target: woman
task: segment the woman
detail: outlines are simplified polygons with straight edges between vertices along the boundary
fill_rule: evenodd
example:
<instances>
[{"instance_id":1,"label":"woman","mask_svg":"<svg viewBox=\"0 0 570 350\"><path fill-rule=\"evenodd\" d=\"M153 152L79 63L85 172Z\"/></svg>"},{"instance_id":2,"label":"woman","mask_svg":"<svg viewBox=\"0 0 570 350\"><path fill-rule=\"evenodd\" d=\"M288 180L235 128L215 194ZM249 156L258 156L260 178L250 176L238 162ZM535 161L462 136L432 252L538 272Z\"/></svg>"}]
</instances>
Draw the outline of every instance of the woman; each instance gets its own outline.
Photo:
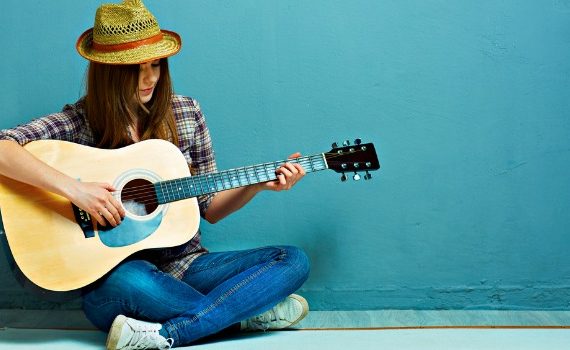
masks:
<instances>
[{"instance_id":1,"label":"woman","mask_svg":"<svg viewBox=\"0 0 570 350\"><path fill-rule=\"evenodd\" d=\"M62 173L39 160L21 146L38 139L59 139L101 148L117 148L151 138L165 139L179 147L195 175L216 171L210 136L198 104L194 99L172 94L167 58L180 51L181 41L178 34L160 29L154 17L139 0L126 0L120 4L104 4L97 10L94 27L83 34L77 42L77 51L90 61L86 96L74 104L65 106L62 112L48 115L21 126L0 131L0 174L63 196L88 213L101 225L119 226L126 214L125 209L112 195L113 186L107 183L81 182ZM308 276L309 265L307 257L300 249L288 246L268 247L242 251L211 253L201 246L199 231L192 240L181 246L137 253L84 290L83 307L88 318L100 329L108 332L107 349L162 349L186 345L198 339L230 327L248 330L285 328L299 322L308 312L307 302L301 297L292 293L301 286ZM214 195L200 196L198 200L201 215L212 224L246 205L257 193L266 190L280 191L289 189L304 176L304 169L298 164L287 163L276 169L277 180L224 191Z\"/></svg>"}]
</instances>

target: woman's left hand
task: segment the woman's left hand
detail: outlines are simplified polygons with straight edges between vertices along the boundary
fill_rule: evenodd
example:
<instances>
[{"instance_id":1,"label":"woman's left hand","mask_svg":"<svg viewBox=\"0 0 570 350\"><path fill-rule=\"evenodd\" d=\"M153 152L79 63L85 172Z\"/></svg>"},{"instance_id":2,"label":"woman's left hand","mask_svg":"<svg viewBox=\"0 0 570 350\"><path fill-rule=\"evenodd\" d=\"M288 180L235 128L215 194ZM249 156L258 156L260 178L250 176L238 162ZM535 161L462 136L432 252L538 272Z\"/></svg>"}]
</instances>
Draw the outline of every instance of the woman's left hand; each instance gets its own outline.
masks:
<instances>
[{"instance_id":1,"label":"woman's left hand","mask_svg":"<svg viewBox=\"0 0 570 350\"><path fill-rule=\"evenodd\" d=\"M261 185L263 190L268 190L277 191L288 190L292 187L306 174L305 171L301 165L297 163L285 163L276 170L277 180L266 182ZM299 157L302 155L298 152L293 154L288 157L290 159L294 159Z\"/></svg>"}]
</instances>

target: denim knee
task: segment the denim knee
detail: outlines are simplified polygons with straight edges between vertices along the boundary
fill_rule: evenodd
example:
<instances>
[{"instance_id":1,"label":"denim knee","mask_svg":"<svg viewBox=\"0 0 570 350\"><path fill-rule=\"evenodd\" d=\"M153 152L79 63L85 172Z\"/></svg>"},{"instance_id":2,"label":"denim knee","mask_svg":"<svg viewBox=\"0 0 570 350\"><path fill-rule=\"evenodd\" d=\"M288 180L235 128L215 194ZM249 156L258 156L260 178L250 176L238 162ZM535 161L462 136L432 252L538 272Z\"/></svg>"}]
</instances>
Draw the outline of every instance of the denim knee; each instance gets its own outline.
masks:
<instances>
[{"instance_id":1,"label":"denim knee","mask_svg":"<svg viewBox=\"0 0 570 350\"><path fill-rule=\"evenodd\" d=\"M310 260L308 256L304 250L298 247L294 246L282 246L278 247L284 252L284 259L290 266L297 281L296 281L299 287L307 280L310 272Z\"/></svg>"},{"instance_id":2,"label":"denim knee","mask_svg":"<svg viewBox=\"0 0 570 350\"><path fill-rule=\"evenodd\" d=\"M104 331L108 330L114 317L119 314L124 312L128 305L136 305L137 292L144 291L147 286L148 274L157 269L153 265L145 261L137 260L122 262L118 267L113 270L107 275L92 285L85 288L82 303L82 307L87 318L98 328Z\"/></svg>"}]
</instances>

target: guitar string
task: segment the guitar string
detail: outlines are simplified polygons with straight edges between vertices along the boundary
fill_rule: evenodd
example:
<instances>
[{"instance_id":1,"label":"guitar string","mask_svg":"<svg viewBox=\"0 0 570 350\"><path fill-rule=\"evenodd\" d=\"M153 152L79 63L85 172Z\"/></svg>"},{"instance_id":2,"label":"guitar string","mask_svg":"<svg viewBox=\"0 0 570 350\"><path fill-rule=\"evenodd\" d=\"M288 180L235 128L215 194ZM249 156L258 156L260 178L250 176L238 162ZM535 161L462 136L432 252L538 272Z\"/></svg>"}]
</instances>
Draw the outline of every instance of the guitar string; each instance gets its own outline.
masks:
<instances>
[{"instance_id":1,"label":"guitar string","mask_svg":"<svg viewBox=\"0 0 570 350\"><path fill-rule=\"evenodd\" d=\"M285 161L280 161L264 163L254 166L247 167L243 167L221 171L216 173L212 173L211 176L216 176L233 171L244 171L248 169L251 169L270 164L283 164L284 162L288 162L301 163L301 161L289 160L283 160ZM308 158L313 158L318 157L320 160L322 154L317 154L317 155L301 157L303 162L309 162L309 164L313 162ZM326 152L325 155L328 155L328 159L333 158L344 156L346 154L340 154L336 153ZM141 185L128 188L134 192L138 188L150 186L154 186L151 184L147 185ZM207 174L197 176L193 177L190 177L194 179L209 175ZM334 164L341 163L343 162L335 162L327 161L327 165L332 163ZM363 151L359 149L352 153L363 152ZM171 181L182 180L180 179L174 179L170 180L164 180L167 181ZM122 191L113 191L115 193ZM125 190L124 192L129 192Z\"/></svg>"},{"instance_id":2,"label":"guitar string","mask_svg":"<svg viewBox=\"0 0 570 350\"><path fill-rule=\"evenodd\" d=\"M305 167L308 163L312 168L314 160L310 158L317 158L321 161L323 153L317 155L301 157L298 159L291 159L280 161L264 163L254 166L231 169L211 174L212 179L205 178L208 174L201 175L196 177L191 177L179 179L167 180L165 181L186 181L199 182L199 186L207 185L208 188L213 182L216 191L222 191L218 189L218 183L222 184L222 190L225 190L224 184L229 181L230 188L234 188L231 179L228 181L223 179L223 175L228 174L233 171L238 174L238 178L232 178L237 182L241 185L240 179L243 179L245 183L254 183L249 180L250 175L259 180L259 174L257 170L263 167L262 171L266 173L264 177L268 177L266 167L269 165L277 166L277 164L281 165L285 162L291 162L300 164ZM121 194L134 196L137 194L144 194L137 203L144 204L152 204L156 203L156 197L154 189L154 184L145 184L143 185L135 186L124 190L112 191L112 195L119 197ZM328 159L327 164L339 164L344 162L332 161L329 160L347 155L343 154L327 152L323 154ZM356 148L352 154L365 151ZM271 181L276 178L269 178L268 180L258 181L259 182ZM254 170L253 174L247 173L247 170Z\"/></svg>"},{"instance_id":3,"label":"guitar string","mask_svg":"<svg viewBox=\"0 0 570 350\"><path fill-rule=\"evenodd\" d=\"M222 178L211 180L203 177L209 175L207 174L197 177L191 178L194 182L197 178L199 187L203 188L203 185L210 186L212 180L215 188L212 186L213 192L221 191L218 187L218 183L222 184L222 190L225 190L224 185L225 181L222 175L231 171L235 171L236 172L256 169L255 176L259 181L259 175L257 171L260 166L264 166L264 171L267 173L266 165L272 165L277 166L277 164L282 164L282 162L277 162L261 164L257 166L238 168L224 171L211 175L214 176L222 176ZM123 193L127 193L132 195L136 192L144 194L136 203L145 204L157 204L157 198L154 189L154 184L146 184L130 188L131 191L123 190ZM302 164L307 162L312 166L313 160L310 158L315 158L322 159L322 154L304 157L299 160L297 159L293 162ZM240 179L244 179L245 184L251 181L249 179L250 175L246 172L239 175L237 181L239 185L235 187L241 187L241 183ZM328 152L324 154L329 155L329 159L342 156L345 154L332 153ZM181 199L198 196L200 194L192 194ZM114 191L113 195L120 197L120 191ZM229 180L230 188L234 188L231 181ZM352 153L361 152L361 150L356 150ZM260 181L258 182L264 182L272 179ZM341 163L332 161L332 163ZM326 168L318 169L319 170L323 170ZM331 164L330 160L327 164ZM290 162L293 160L286 160Z\"/></svg>"},{"instance_id":4,"label":"guitar string","mask_svg":"<svg viewBox=\"0 0 570 350\"><path fill-rule=\"evenodd\" d=\"M253 176L257 178L262 177L269 177L267 169L267 165L274 166L282 163L278 162L272 162L270 163L265 163L249 167L244 167L221 171L216 173L207 174L191 177L167 180L161 182L164 183L170 183L163 186L168 186L169 184L173 184L177 181L182 182L187 182L191 181L194 182L198 181L204 183L212 182L208 179L203 178L209 176L213 178L212 181L221 180L224 182L230 182L238 178L234 177L229 181L222 179L223 175L229 174L231 172L237 173L240 178L245 180L244 182L250 182L249 177ZM122 191L122 194L135 194L138 192L145 191L150 187L154 187L154 184L146 184L142 185L131 187ZM303 165L309 165L314 162L307 158L296 162L294 162ZM260 170L266 174L260 174L258 170ZM247 170L256 170L253 172L247 172ZM114 191L111 193L119 193L120 191ZM264 181L268 181L271 179L263 180Z\"/></svg>"},{"instance_id":5,"label":"guitar string","mask_svg":"<svg viewBox=\"0 0 570 350\"><path fill-rule=\"evenodd\" d=\"M157 196L155 195L154 184L146 184L137 186L135 191L131 191L123 190L122 193L128 192L129 195L144 194L136 198L136 202L140 204L156 204L157 200ZM218 189L218 183L221 183L223 190L233 188L232 182L231 178L229 181L222 178L212 179L211 181L207 179L203 179L199 180L203 184L210 186L212 181L217 191L222 191ZM249 184L254 183L249 180L249 178L255 175L248 176L247 172L240 175L238 175L244 182ZM260 177L258 173L255 178L261 182L269 181L276 178L270 178L266 173L265 175L261 174L263 176L268 177L268 179L259 180ZM301 160L297 163L303 163L302 165L314 162L308 159ZM181 180L188 182L187 180L193 181L197 177L191 177ZM233 178L234 182L237 182L241 185L235 187L241 187L242 180L240 182L237 178ZM230 183L230 188L224 188L224 183ZM120 191L114 191L112 195L120 195ZM201 194L193 194L185 198L197 196ZM234 170L248 169L245 167L243 168L239 168ZM265 163L268 164L278 164L279 162L273 163ZM166 193L167 198L169 193ZM266 169L263 171L267 173ZM171 181L177 181L175 180L168 180ZM314 158L316 156L310 156Z\"/></svg>"},{"instance_id":6,"label":"guitar string","mask_svg":"<svg viewBox=\"0 0 570 350\"><path fill-rule=\"evenodd\" d=\"M231 171L225 171L215 174L213 174L211 179L194 177L190 178L167 180L173 182L160 187L175 187L177 180L181 182L198 181L200 185L205 185L209 186L213 184L215 186L215 190L219 191L237 187L241 187L242 180L247 184L270 181L276 178L269 176L266 167L267 164L274 165L270 163L266 163L263 167L261 175L258 171L262 166L257 166L254 173L246 173L247 168L243 168L235 169L235 172L238 173L238 177L235 177L224 179L224 175L228 174ZM137 194L146 194L145 192L150 191L149 195L154 198L154 184L146 184L133 187L122 191L123 194L127 194L133 196ZM314 161L307 159L297 162L309 169L309 166L314 167ZM249 177L255 177L258 182L251 182ZM121 191L114 191L113 194L118 195ZM226 188L225 183L228 183L230 187ZM238 186L233 185L234 182L238 183ZM323 170L326 168L321 168L316 170ZM275 162L276 165L279 162ZM253 170L253 168L248 169Z\"/></svg>"},{"instance_id":7,"label":"guitar string","mask_svg":"<svg viewBox=\"0 0 570 350\"><path fill-rule=\"evenodd\" d=\"M271 162L260 164L255 166L238 168L221 171L220 172L184 178L167 180L163 181L163 182L188 181L192 181L194 182L199 181L203 183L212 182L204 178L211 174L211 177L220 177L226 174L233 172L237 173L240 178L246 180L243 182L250 182L249 177L253 176L257 177L261 174L256 170L261 170L267 174L267 166L275 166L278 168L283 162L278 161L276 162ZM154 187L154 184L145 184L142 185L131 187L122 191L123 194L132 194L138 192L142 189L144 191L150 187ZM308 158L314 158L317 156L308 156L298 161L294 161L294 163L298 163L302 165L311 165L315 161ZM117 191L112 191L112 193L117 193L122 192L119 190ZM255 170L255 173L247 172L249 170ZM261 173L262 176L267 176L269 175ZM319 159L321 158L319 154Z\"/></svg>"},{"instance_id":8,"label":"guitar string","mask_svg":"<svg viewBox=\"0 0 570 350\"><path fill-rule=\"evenodd\" d=\"M219 189L217 183L214 183L215 187L212 187L213 191L210 192L206 191L202 191L202 193L190 193L190 195L186 195L185 193L181 196L178 194L173 193L175 192L169 194L168 192L162 197L169 199L164 203L166 203L189 198L193 198L204 194L226 190L233 188L242 187L241 185L233 187L224 188L222 181L222 189ZM148 185L147 191L141 190L142 195L135 198L133 198L137 204L148 205L159 205L158 198L154 189L154 185ZM118 193L113 194L113 195L120 198L120 194ZM259 182L265 182L264 180ZM181 197L177 199L177 197Z\"/></svg>"},{"instance_id":9,"label":"guitar string","mask_svg":"<svg viewBox=\"0 0 570 350\"><path fill-rule=\"evenodd\" d=\"M158 198L153 184L147 184L144 189L139 190L139 194L143 196L133 197L136 203L145 205L147 204L158 205ZM167 199L166 202L170 202L183 199L194 197L205 194L207 192L197 193L192 193L192 191L186 191L186 189L182 190L182 193L174 190L169 192L167 188L166 191L162 193L162 199ZM233 182L221 178L219 179L213 179L214 183L213 183L212 192L222 191L228 189L242 186L240 181L234 178ZM267 179L262 177L257 176L259 182L264 182L273 179L266 175ZM241 177L245 183L251 183L248 176L241 175ZM212 185L207 179L206 187ZM234 183L239 183L239 186L235 186ZM319 170L323 170L326 168L321 168ZM205 187L203 186L195 186L198 187ZM129 201L129 198L124 199ZM228 186L226 189L226 183Z\"/></svg>"}]
</instances>

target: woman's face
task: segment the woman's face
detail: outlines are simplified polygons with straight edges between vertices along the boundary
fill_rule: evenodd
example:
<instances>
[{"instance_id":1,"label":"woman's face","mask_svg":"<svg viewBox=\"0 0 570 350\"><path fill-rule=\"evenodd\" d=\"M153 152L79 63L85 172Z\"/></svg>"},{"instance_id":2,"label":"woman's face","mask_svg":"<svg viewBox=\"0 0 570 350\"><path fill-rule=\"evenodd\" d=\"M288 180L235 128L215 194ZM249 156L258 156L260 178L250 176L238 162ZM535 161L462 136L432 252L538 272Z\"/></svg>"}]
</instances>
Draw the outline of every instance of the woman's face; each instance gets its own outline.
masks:
<instances>
[{"instance_id":1,"label":"woman's face","mask_svg":"<svg viewBox=\"0 0 570 350\"><path fill-rule=\"evenodd\" d=\"M160 77L160 59L140 64L139 78L138 87L138 92L140 100L143 104L149 102L153 95L155 86L158 81Z\"/></svg>"}]
</instances>

